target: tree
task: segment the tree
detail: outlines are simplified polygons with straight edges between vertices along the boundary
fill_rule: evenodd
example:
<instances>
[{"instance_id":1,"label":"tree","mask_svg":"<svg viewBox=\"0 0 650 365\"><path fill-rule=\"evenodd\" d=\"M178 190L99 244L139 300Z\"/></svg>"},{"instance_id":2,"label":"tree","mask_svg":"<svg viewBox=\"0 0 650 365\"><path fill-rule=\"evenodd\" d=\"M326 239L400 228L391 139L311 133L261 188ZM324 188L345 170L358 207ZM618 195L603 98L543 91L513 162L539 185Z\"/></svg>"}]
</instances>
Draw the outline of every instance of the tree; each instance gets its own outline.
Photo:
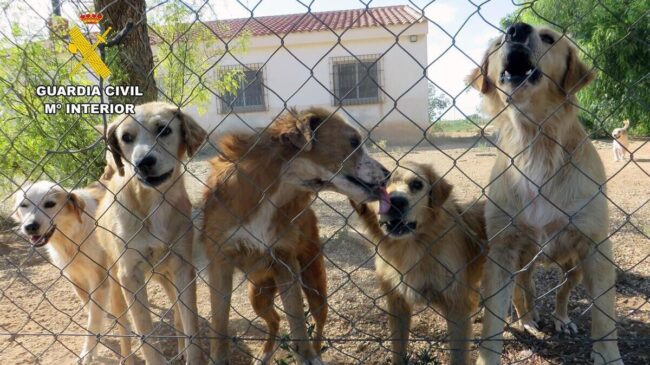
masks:
<instances>
[{"instance_id":1,"label":"tree","mask_svg":"<svg viewBox=\"0 0 650 365\"><path fill-rule=\"evenodd\" d=\"M96 179L105 163L103 159L103 143L91 144L99 137L92 127L101 122L101 117L94 115L73 115L60 112L53 114L44 114L45 103L99 102L85 97L41 97L36 94L36 86L41 85L70 84L70 54L67 50L67 42L59 35L39 35L30 34L20 26L23 22L16 18L16 23L12 24L12 36L0 38L0 57L3 61L0 71L0 156L0 188L16 189L14 184L20 184L26 179L48 179L70 186L81 186ZM76 77L75 84L90 85L94 82L86 78ZM30 41L22 42L25 38Z\"/></svg>"},{"instance_id":2,"label":"tree","mask_svg":"<svg viewBox=\"0 0 650 365\"><path fill-rule=\"evenodd\" d=\"M429 122L432 123L436 121L443 113L449 106L451 102L447 96L443 93L438 93L436 88L434 84L430 82L428 85L428 110Z\"/></svg>"},{"instance_id":3,"label":"tree","mask_svg":"<svg viewBox=\"0 0 650 365\"><path fill-rule=\"evenodd\" d=\"M597 73L597 79L589 86L577 94L583 110L581 117L595 136L606 135L614 128L622 126L622 120L629 119L632 123L631 132L638 135L650 135L650 70L647 63L650 58L650 22L648 18L649 0L601 0L597 2L586 0L537 0L526 7L502 20L502 25L508 25L519 20L533 24L549 24L568 34L576 43L583 52L583 58L592 64Z\"/></svg>"},{"instance_id":4,"label":"tree","mask_svg":"<svg viewBox=\"0 0 650 365\"><path fill-rule=\"evenodd\" d=\"M214 94L236 93L238 88L244 77L243 71L237 68L223 73L213 66L222 58L225 52L219 41L215 36L214 31L227 33L225 26L217 24L215 30L209 28L204 24L197 21L199 15L194 9L201 8L200 4L193 6L191 0L184 2L174 1L158 6L154 12L154 17L160 19L160 24L152 25L152 29L155 34L154 53L158 62L156 66L156 77L159 89L165 98L178 105L186 105L190 103L201 111L205 110L206 105L214 100ZM245 52L249 37L248 31L242 31L236 38L231 41L228 47L230 53L235 54Z\"/></svg>"},{"instance_id":5,"label":"tree","mask_svg":"<svg viewBox=\"0 0 650 365\"><path fill-rule=\"evenodd\" d=\"M110 52L111 57L107 57L110 69L119 68L115 73L121 77L113 77L113 83L122 82L138 86L143 96L137 100L138 105L149 101L157 100L158 91L154 77L154 61L149 39L146 6L145 0L132 0L128 1L120 0L94 0L95 11L104 15L104 29L110 25L115 32L124 28L128 22L133 22L133 27L117 51ZM124 100L124 102L133 102L133 100Z\"/></svg>"}]
</instances>

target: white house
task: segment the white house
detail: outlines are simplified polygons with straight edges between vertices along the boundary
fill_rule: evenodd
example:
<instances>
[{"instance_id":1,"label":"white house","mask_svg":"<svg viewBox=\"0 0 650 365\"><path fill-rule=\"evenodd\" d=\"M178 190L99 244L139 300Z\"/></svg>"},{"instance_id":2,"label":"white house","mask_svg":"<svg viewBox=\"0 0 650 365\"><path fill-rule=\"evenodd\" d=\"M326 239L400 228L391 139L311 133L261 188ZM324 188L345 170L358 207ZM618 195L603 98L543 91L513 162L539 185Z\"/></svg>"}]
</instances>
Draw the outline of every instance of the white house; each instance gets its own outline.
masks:
<instances>
[{"instance_id":1,"label":"white house","mask_svg":"<svg viewBox=\"0 0 650 365\"><path fill-rule=\"evenodd\" d=\"M422 131L412 123L425 127L429 124L427 110L427 81L424 77L427 62L427 23L417 11L407 5L372 8L221 20L206 23L226 42L244 31L248 35L247 50L239 54L227 54L216 64L220 72L236 68L245 72L246 80L240 87L237 95L228 94L215 97L207 112L197 116L198 121L215 136L227 130L249 126L255 128L265 126L288 107L305 108L311 106L326 107L333 110L339 107L360 129L368 131L375 140L386 139L391 143L410 142L422 135Z\"/></svg>"}]
</instances>

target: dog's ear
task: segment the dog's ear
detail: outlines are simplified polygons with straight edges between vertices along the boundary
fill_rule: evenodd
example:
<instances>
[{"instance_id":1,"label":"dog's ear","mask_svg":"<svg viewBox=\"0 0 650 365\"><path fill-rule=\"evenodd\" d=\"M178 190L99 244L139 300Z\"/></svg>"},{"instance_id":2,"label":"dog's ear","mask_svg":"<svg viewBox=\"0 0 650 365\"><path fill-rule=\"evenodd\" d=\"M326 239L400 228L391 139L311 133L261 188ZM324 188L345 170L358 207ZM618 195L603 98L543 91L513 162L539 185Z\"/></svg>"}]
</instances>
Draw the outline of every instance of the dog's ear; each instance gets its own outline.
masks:
<instances>
[{"instance_id":1,"label":"dog's ear","mask_svg":"<svg viewBox=\"0 0 650 365\"><path fill-rule=\"evenodd\" d=\"M68 197L68 204L70 208L76 215L79 222L80 223L82 223L82 215L86 205L85 204L84 200L80 198L74 193L70 193Z\"/></svg>"},{"instance_id":2,"label":"dog's ear","mask_svg":"<svg viewBox=\"0 0 650 365\"><path fill-rule=\"evenodd\" d=\"M312 147L314 135L314 132L323 121L325 119L319 113L313 112L307 112L302 114L301 114L296 118L291 118L293 122L286 130L282 131L280 137L282 142L286 144L291 144L296 147L305 151L310 151Z\"/></svg>"},{"instance_id":3,"label":"dog's ear","mask_svg":"<svg viewBox=\"0 0 650 365\"><path fill-rule=\"evenodd\" d=\"M188 157L191 157L198 151L205 141L207 137L207 133L192 117L178 109L175 113L176 117L181 120L181 131L184 142L187 148L187 153Z\"/></svg>"},{"instance_id":4,"label":"dog's ear","mask_svg":"<svg viewBox=\"0 0 650 365\"><path fill-rule=\"evenodd\" d=\"M116 118L113 122L108 125L107 136L107 149L111 152L112 156L112 161L107 155L107 162L109 166L113 163L120 176L124 176L124 167L122 159L122 153L116 133L116 130L119 124L125 118L124 114ZM108 175L105 168L103 179L107 175L109 180L112 175L114 174L110 169Z\"/></svg>"},{"instance_id":5,"label":"dog's ear","mask_svg":"<svg viewBox=\"0 0 650 365\"><path fill-rule=\"evenodd\" d=\"M441 207L447 200L450 196L453 188L454 187L445 180L446 179L440 178L436 179L434 178L431 182L432 184L430 192L430 203L432 207Z\"/></svg>"},{"instance_id":6,"label":"dog's ear","mask_svg":"<svg viewBox=\"0 0 650 365\"><path fill-rule=\"evenodd\" d=\"M104 168L102 175L100 179L102 181L107 182L105 181L110 181L115 172L115 168L113 167L114 163L108 163ZM108 156L107 155L107 160L108 158L112 159L112 157Z\"/></svg>"},{"instance_id":7,"label":"dog's ear","mask_svg":"<svg viewBox=\"0 0 650 365\"><path fill-rule=\"evenodd\" d=\"M569 52L566 61L566 69L561 86L565 94L574 94L587 85L595 78L595 73L584 63L579 58L576 49L573 47L569 47Z\"/></svg>"},{"instance_id":8,"label":"dog's ear","mask_svg":"<svg viewBox=\"0 0 650 365\"><path fill-rule=\"evenodd\" d=\"M484 94L488 93L492 88L493 86L488 77L488 72L490 49L484 55L480 67L475 68L466 78L465 82L472 87L480 92Z\"/></svg>"}]
</instances>

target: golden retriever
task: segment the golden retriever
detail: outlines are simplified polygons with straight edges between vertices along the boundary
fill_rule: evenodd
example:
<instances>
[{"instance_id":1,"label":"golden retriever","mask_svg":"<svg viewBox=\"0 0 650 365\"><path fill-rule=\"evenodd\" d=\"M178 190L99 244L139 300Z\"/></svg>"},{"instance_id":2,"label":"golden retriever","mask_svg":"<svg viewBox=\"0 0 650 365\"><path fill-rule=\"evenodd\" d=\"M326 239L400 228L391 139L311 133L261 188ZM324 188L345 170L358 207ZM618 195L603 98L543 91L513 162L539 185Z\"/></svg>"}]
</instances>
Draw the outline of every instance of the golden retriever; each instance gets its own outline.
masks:
<instances>
[{"instance_id":1,"label":"golden retriever","mask_svg":"<svg viewBox=\"0 0 650 365\"><path fill-rule=\"evenodd\" d=\"M592 301L592 357L597 364L622 364L616 340L615 289L615 267L612 261L612 244L608 237L608 215L605 185L606 177L602 162L579 121L575 94L594 78L594 73L579 59L576 49L566 36L546 28L517 23L509 27L503 36L493 41L486 53L481 66L468 77L468 82L482 93L485 112L494 118L499 131L499 153L491 175L486 212L489 252L483 283L485 314L478 364L499 364L506 313L513 291L513 277L516 277L514 300L518 316L535 328L533 305L535 294L529 290L532 270L537 261L560 265L566 278L559 291L554 316L556 329L569 333L573 325L567 313L567 301L570 290L583 276L586 290Z\"/></svg>"},{"instance_id":2,"label":"golden retriever","mask_svg":"<svg viewBox=\"0 0 650 365\"><path fill-rule=\"evenodd\" d=\"M629 151L628 129L630 124L629 120L624 120L624 127L614 129L612 133L613 140L612 147L615 160L616 161L626 160L626 156Z\"/></svg>"},{"instance_id":3,"label":"golden retriever","mask_svg":"<svg viewBox=\"0 0 650 365\"><path fill-rule=\"evenodd\" d=\"M400 167L391 174L387 187L389 203L382 201L378 204L358 204L352 203L364 227L360 230L372 244L375 251L375 267L382 291L387 300L392 344L392 363L397 364L407 364L407 350L413 306L417 304L432 305L447 321L451 351L450 364L469 364L469 349L472 338L472 318L478 312L479 292L479 283L485 255L483 251L486 242L483 203L478 202L470 206L458 204L451 196L452 186L436 174L430 166L421 164L408 164Z\"/></svg>"},{"instance_id":4,"label":"golden retriever","mask_svg":"<svg viewBox=\"0 0 650 365\"><path fill-rule=\"evenodd\" d=\"M326 279L321 255L316 216L310 207L318 191L327 190L340 192L358 201L377 198L381 195L382 184L389 172L367 154L360 133L340 116L323 109L314 108L299 112L291 110L278 117L265 129L256 134L231 134L223 137L218 146L222 155L212 160L212 170L205 195L203 242L210 263L208 267L211 287L212 321L216 337L211 346L211 360L225 365L229 360L228 324L234 268L242 269L250 281L250 298L257 313L268 322L269 335L260 355L256 357L256 363L266 364L271 361L279 317L273 308L274 295L278 289L289 322L291 346L298 364L320 364L320 341L326 316ZM306 295L310 309L316 320L316 331L313 345L309 343L300 283Z\"/></svg>"},{"instance_id":5,"label":"golden retriever","mask_svg":"<svg viewBox=\"0 0 650 365\"><path fill-rule=\"evenodd\" d=\"M89 333L85 338L82 350L79 355L81 362L87 364L92 362L98 347L97 335L101 333L105 312L110 313L117 318L121 346L120 353L127 363L133 363L133 359L128 357L131 352L128 324L123 316L127 308L119 284L108 275L110 265L104 249L96 239L94 214L98 203L98 197L93 196L96 188L75 190L70 192L49 181L39 181L22 187L15 195L14 217L20 224L20 231L29 238L34 247L46 247L53 264L62 271L64 276L70 281L77 295L84 305L88 304L88 321L86 329Z\"/></svg>"},{"instance_id":6,"label":"golden retriever","mask_svg":"<svg viewBox=\"0 0 650 365\"><path fill-rule=\"evenodd\" d=\"M186 362L190 364L202 363L202 354L197 344L191 341L198 331L195 272L192 262L193 225L191 218L191 206L183 181L184 168L181 162L185 155L192 156L206 139L206 133L194 120L174 106L158 101L136 106L134 115L119 115L108 127L108 144L112 154L107 159L111 171L115 172L107 182L108 192L101 201L97 211L99 241L107 246L107 253L117 270L116 275L128 303L133 325L143 340L142 350L147 364L160 364L166 361L160 350L155 348L148 337L154 331L146 288L151 276L159 281L175 308L175 327L179 336L179 354L184 351Z\"/></svg>"}]
</instances>

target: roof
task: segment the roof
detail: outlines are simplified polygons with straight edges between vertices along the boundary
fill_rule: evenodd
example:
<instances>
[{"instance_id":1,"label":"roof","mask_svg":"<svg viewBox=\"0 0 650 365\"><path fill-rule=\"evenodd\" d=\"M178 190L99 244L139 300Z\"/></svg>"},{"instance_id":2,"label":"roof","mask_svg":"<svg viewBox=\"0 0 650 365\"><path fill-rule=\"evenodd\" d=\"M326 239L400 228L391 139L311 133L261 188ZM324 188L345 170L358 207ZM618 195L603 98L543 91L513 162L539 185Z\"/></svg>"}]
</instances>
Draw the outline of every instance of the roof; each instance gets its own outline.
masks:
<instances>
[{"instance_id":1,"label":"roof","mask_svg":"<svg viewBox=\"0 0 650 365\"><path fill-rule=\"evenodd\" d=\"M249 31L251 36L258 36L304 32L312 32L350 28L362 28L395 25L405 25L422 22L422 14L408 5L365 8L322 12L313 12L294 14L228 19L205 22L219 37L229 38L236 36L243 30Z\"/></svg>"}]
</instances>

